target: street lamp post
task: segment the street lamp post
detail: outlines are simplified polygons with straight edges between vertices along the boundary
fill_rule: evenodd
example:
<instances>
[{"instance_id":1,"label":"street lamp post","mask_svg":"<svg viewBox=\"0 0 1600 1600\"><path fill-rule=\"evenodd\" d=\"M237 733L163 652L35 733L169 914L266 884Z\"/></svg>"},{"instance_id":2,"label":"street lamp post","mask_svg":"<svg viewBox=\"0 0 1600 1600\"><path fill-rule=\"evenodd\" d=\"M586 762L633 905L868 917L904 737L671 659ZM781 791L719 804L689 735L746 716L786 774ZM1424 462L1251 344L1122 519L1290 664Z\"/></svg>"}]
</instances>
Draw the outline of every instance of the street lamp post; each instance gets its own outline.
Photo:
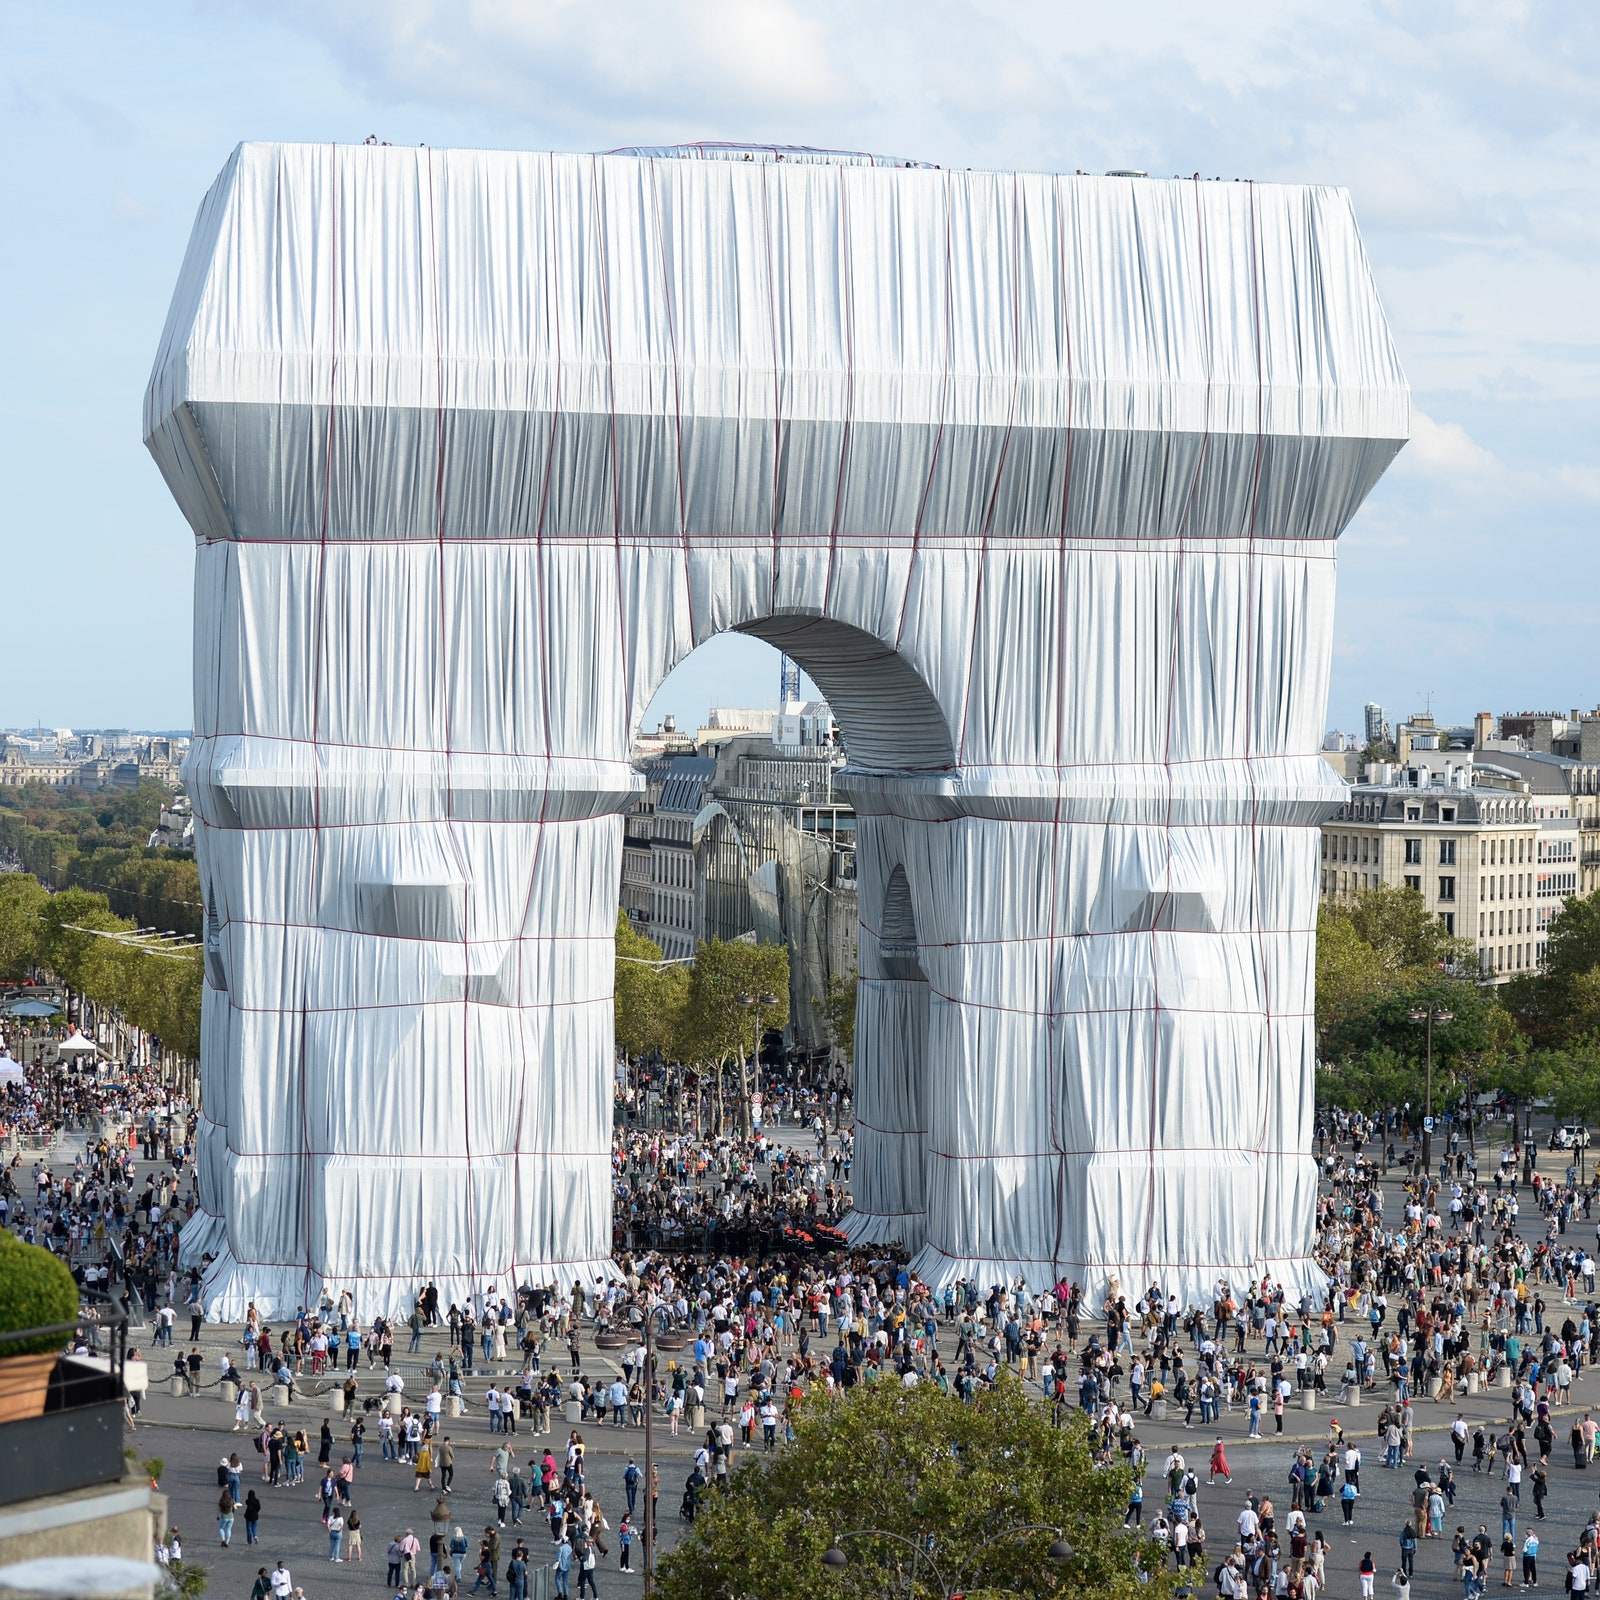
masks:
<instances>
[{"instance_id":1,"label":"street lamp post","mask_svg":"<svg viewBox=\"0 0 1600 1600\"><path fill-rule=\"evenodd\" d=\"M737 996L740 1004L752 1010L753 1016L752 1083L753 1092L760 1093L760 1054L761 1028L760 1020L762 1008L777 1005L777 996L763 991L754 992Z\"/></svg>"},{"instance_id":2,"label":"street lamp post","mask_svg":"<svg viewBox=\"0 0 1600 1600\"><path fill-rule=\"evenodd\" d=\"M653 1430L655 1387L655 1351L657 1344L654 1309L649 1305L647 1297L643 1315L644 1380L644 1473L645 1503L642 1541L643 1557L643 1593L647 1596L654 1594L656 1516L655 1499L655 1468ZM681 1348L683 1341L674 1334L662 1342L666 1348Z\"/></svg>"},{"instance_id":3,"label":"street lamp post","mask_svg":"<svg viewBox=\"0 0 1600 1600\"><path fill-rule=\"evenodd\" d=\"M903 1535L880 1529L860 1529L839 1533L821 1558L822 1564L835 1573L843 1572L849 1565L849 1558L841 1547L843 1540L861 1537L888 1539L912 1549L914 1561L910 1583L915 1586L918 1561L927 1566L945 1600L952 1600L960 1593L959 1582L966 1567L959 1570L948 1580L926 1549L919 1543ZM1075 1552L1065 1539L1062 1528L1053 1525L1035 1524L1005 1529L980 1543L968 1559L967 1566L971 1565L984 1550L1001 1539L1033 1532L1051 1532L1056 1536L1046 1553L1051 1562L1063 1566L1073 1560Z\"/></svg>"},{"instance_id":4,"label":"street lamp post","mask_svg":"<svg viewBox=\"0 0 1600 1600\"><path fill-rule=\"evenodd\" d=\"M1426 1008L1414 1008L1408 1012L1408 1020L1414 1024L1426 1024L1426 1092L1422 1163L1425 1177L1431 1174L1432 1101L1431 1096L1433 1053L1433 1029L1435 1021L1446 1026L1454 1020L1452 1012L1431 1000Z\"/></svg>"}]
</instances>

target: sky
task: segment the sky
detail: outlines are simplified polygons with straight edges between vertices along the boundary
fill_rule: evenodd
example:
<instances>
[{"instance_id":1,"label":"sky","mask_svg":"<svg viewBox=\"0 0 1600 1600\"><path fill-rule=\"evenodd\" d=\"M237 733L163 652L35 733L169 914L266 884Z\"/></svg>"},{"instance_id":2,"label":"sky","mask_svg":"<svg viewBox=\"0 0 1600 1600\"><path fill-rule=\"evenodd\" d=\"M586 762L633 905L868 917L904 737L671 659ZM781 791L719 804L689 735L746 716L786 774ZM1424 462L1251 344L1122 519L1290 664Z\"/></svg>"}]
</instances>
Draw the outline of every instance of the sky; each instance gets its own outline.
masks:
<instances>
[{"instance_id":1,"label":"sky","mask_svg":"<svg viewBox=\"0 0 1600 1600\"><path fill-rule=\"evenodd\" d=\"M1589 6L1432 0L1256 3L879 0L874 5L778 0L323 0L0 3L0 217L0 475L0 725L185 727L190 719L191 537L140 442L140 401L197 203L236 141L266 139L574 149L718 138L868 149L956 166L1190 174L1338 184L1349 188L1415 402L1414 438L1343 536L1329 726L1356 730L1365 701L1463 722L1477 710L1566 709L1600 704L1596 533L1600 499L1600 12ZM670 710L691 727L709 704L772 703L777 659L755 640L707 643L667 681L646 719Z\"/></svg>"}]
</instances>

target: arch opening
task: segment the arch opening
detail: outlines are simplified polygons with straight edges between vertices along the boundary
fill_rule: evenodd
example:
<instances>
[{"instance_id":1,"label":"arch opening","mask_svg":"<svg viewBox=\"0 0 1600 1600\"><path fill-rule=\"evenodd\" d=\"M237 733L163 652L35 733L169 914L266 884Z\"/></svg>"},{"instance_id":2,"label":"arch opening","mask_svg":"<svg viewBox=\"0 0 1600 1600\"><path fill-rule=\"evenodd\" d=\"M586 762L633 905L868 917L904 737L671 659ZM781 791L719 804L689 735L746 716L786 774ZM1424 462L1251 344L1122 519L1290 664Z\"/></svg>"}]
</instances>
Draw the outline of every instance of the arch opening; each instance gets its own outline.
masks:
<instances>
[{"instance_id":1,"label":"arch opening","mask_svg":"<svg viewBox=\"0 0 1600 1600\"><path fill-rule=\"evenodd\" d=\"M907 657L873 633L831 618L781 612L734 625L711 638L735 634L761 640L799 664L832 709L851 767L877 772L944 771L957 766L955 743L948 717L929 684ZM692 651L669 664L668 671L635 698L640 708L632 733L675 669L690 658ZM730 687L730 703L747 703L748 687Z\"/></svg>"}]
</instances>

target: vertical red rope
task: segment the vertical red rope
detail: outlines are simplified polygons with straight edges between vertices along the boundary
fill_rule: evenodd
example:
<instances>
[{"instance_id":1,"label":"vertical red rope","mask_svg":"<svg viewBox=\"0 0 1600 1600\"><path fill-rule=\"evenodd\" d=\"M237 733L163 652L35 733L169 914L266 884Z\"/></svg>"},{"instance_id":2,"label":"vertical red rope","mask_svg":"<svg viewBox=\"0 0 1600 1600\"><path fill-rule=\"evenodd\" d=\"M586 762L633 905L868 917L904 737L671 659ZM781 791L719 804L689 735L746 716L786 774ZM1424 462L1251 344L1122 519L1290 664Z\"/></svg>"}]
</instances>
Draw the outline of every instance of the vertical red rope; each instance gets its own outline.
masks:
<instances>
[{"instance_id":1,"label":"vertical red rope","mask_svg":"<svg viewBox=\"0 0 1600 1600\"><path fill-rule=\"evenodd\" d=\"M1178 531L1178 550L1173 577L1172 632L1163 757L1166 797L1165 815L1162 826L1165 855L1163 892L1149 931L1152 968L1151 1053L1149 1128L1147 1151L1147 1210L1142 1274L1149 1280L1156 1204L1156 1165L1154 1160L1161 1095L1161 1022L1159 933L1171 897L1173 785L1171 748L1178 672L1179 643L1188 536L1201 475L1209 453L1214 373L1213 334L1209 298L1203 210L1198 179L1192 180L1195 211L1200 318L1204 334L1206 383L1202 438ZM1141 1295L1150 1285L1147 1281L1137 1286Z\"/></svg>"},{"instance_id":2,"label":"vertical red rope","mask_svg":"<svg viewBox=\"0 0 1600 1600\"><path fill-rule=\"evenodd\" d=\"M762 218L765 251L769 330L773 369L773 422L770 544L771 553L769 613L776 612L778 603L780 526L783 434L783 381L784 369L779 353L776 282L772 233L771 202L769 181L770 163L757 163L761 178Z\"/></svg>"},{"instance_id":3,"label":"vertical red rope","mask_svg":"<svg viewBox=\"0 0 1600 1600\"><path fill-rule=\"evenodd\" d=\"M341 273L339 226L340 189L337 143L330 146L330 234L329 257L330 301L330 365L323 490L318 542L316 614L312 698L313 863L309 879L309 916L315 920L322 861L320 715L324 689L323 664L327 646L325 578L334 453L338 356L339 285ZM302 1149L301 1171L304 1265L302 1295L309 1299L311 1263L311 1149L307 1102L308 1021L302 993L301 1020L300 1085Z\"/></svg>"},{"instance_id":4,"label":"vertical red rope","mask_svg":"<svg viewBox=\"0 0 1600 1600\"><path fill-rule=\"evenodd\" d=\"M854 379L853 262L846 180L847 168L841 165L837 169L841 288L840 299L845 346L846 390L836 481L835 498L829 533L829 553L822 608L824 615L831 615L831 601L852 434L854 405Z\"/></svg>"},{"instance_id":5,"label":"vertical red rope","mask_svg":"<svg viewBox=\"0 0 1600 1600\"><path fill-rule=\"evenodd\" d=\"M550 323L554 349L554 386L548 446L536 528L536 554L538 597L535 613L536 647L540 683L543 766L533 857L529 870L527 893L516 929L516 993L513 1004L517 1014L518 1049L521 1071L514 1143L512 1247L511 1271L514 1279L521 1266L518 1242L529 1242L524 1231L525 1203L522 1187L522 1158L528 1064L522 1003L527 923L537 885L546 834L552 776L552 749L549 680L549 585L545 539L550 490L561 418L563 345L561 323L559 253L560 231L556 224L559 187L553 152L547 158L550 189L546 260Z\"/></svg>"},{"instance_id":6,"label":"vertical red rope","mask_svg":"<svg viewBox=\"0 0 1600 1600\"><path fill-rule=\"evenodd\" d=\"M974 689L977 640L981 623L983 594L986 578L990 536L1012 436L1020 378L1020 275L1018 231L1018 176L1012 176L1012 233L1010 266L1012 307L1013 379L1007 421L981 528L978 571L974 589L972 626L969 631L962 717L957 747L957 767L966 763L968 726Z\"/></svg>"},{"instance_id":7,"label":"vertical red rope","mask_svg":"<svg viewBox=\"0 0 1600 1600\"><path fill-rule=\"evenodd\" d=\"M466 1178L467 1273L472 1285L469 1294L476 1296L483 1273L477 1249L471 1118L472 1071L470 926L472 906L471 875L457 835L453 810L453 739L452 680L448 618L449 585L447 571L444 505L445 497L446 428L442 344L441 258L437 238L432 148L426 151L429 248L432 279L432 320L435 351L436 410L435 495L438 598L439 615L438 676L444 739L445 785L445 827L463 883L461 943L463 965L461 1019L463 1126Z\"/></svg>"},{"instance_id":8,"label":"vertical red rope","mask_svg":"<svg viewBox=\"0 0 1600 1600\"><path fill-rule=\"evenodd\" d=\"M913 528L911 548L899 612L894 648L899 653L903 641L908 616L909 598L921 551L921 544L927 511L941 456L947 421L953 369L953 331L951 201L952 175L946 171L944 178L945 251L944 256L944 313L945 335L940 386L940 410L933 448Z\"/></svg>"},{"instance_id":9,"label":"vertical red rope","mask_svg":"<svg viewBox=\"0 0 1600 1600\"><path fill-rule=\"evenodd\" d=\"M1250 794L1251 886L1251 919L1255 929L1263 1015L1262 1061L1263 1065L1262 1120L1257 1150L1257 1179L1264 1200L1261 1168L1268 1143L1273 1085L1272 1017L1270 981L1260 909L1259 798L1254 766L1255 637L1257 624L1256 567L1256 537L1260 483L1264 452L1264 407L1265 391L1257 214L1253 179L1248 188L1250 214L1252 307L1256 372L1256 443L1247 534L1247 557L1244 751ZM1265 1214L1264 1204L1256 1206L1256 1266L1261 1267Z\"/></svg>"},{"instance_id":10,"label":"vertical red rope","mask_svg":"<svg viewBox=\"0 0 1600 1600\"><path fill-rule=\"evenodd\" d=\"M1047 1079L1050 1098L1050 1135L1052 1147L1059 1152L1057 1167L1056 1222L1052 1253L1052 1272L1059 1273L1066 1201L1067 1160L1059 1129L1059 1101L1062 1081L1060 1021L1064 959L1059 930L1066 688L1065 671L1068 569L1067 548L1075 393L1065 214L1062 205L1062 186L1071 180L1058 176L1053 189L1056 218L1058 279L1062 320L1062 349L1065 366L1066 417L1063 433L1064 458L1058 550L1054 752L1056 789L1051 845L1050 955L1052 978L1049 1036L1050 1055Z\"/></svg>"},{"instance_id":11,"label":"vertical red rope","mask_svg":"<svg viewBox=\"0 0 1600 1600\"><path fill-rule=\"evenodd\" d=\"M677 347L671 271L667 255L656 161L651 157L649 164L651 194L662 280L663 301L666 312L674 412L675 465L680 544L684 567L685 600L691 646L698 644L691 569L692 554L687 516L686 491L684 477L681 377ZM621 592L619 535L619 598Z\"/></svg>"}]
</instances>

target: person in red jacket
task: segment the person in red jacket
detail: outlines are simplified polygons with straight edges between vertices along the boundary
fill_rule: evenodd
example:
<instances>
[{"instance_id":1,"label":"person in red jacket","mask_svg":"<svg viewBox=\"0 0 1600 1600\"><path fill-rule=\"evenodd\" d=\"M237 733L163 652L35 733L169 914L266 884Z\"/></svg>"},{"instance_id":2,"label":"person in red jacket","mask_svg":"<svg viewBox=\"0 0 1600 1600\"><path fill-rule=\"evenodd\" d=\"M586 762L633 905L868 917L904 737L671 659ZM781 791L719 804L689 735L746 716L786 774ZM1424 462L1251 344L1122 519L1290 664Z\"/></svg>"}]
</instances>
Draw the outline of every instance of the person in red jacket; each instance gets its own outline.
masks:
<instances>
[{"instance_id":1,"label":"person in red jacket","mask_svg":"<svg viewBox=\"0 0 1600 1600\"><path fill-rule=\"evenodd\" d=\"M1208 1481L1214 1484L1219 1475L1227 1482L1231 1484L1231 1475L1227 1460L1223 1439L1219 1435L1210 1456L1209 1465L1210 1476Z\"/></svg>"}]
</instances>

